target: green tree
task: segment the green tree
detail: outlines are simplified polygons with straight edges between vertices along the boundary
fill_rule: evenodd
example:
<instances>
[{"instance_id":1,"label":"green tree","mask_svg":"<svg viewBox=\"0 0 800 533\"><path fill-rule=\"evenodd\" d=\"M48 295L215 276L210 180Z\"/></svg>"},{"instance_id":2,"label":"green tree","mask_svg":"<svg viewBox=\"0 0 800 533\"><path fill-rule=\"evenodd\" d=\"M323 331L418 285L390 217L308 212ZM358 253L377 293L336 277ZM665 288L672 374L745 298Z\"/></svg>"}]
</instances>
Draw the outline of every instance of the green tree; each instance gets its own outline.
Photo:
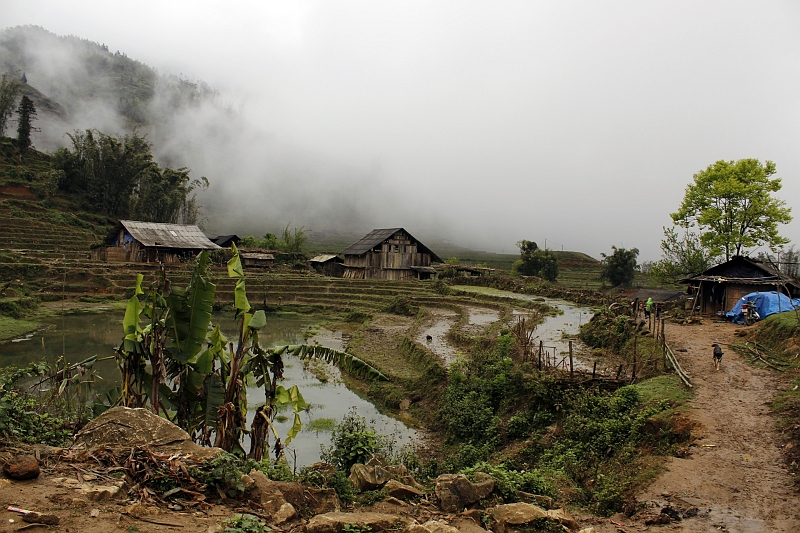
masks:
<instances>
[{"instance_id":1,"label":"green tree","mask_svg":"<svg viewBox=\"0 0 800 533\"><path fill-rule=\"evenodd\" d=\"M605 254L601 253L602 258L602 264L601 279L608 281L614 286L630 286L634 278L639 250L636 247L629 250L612 246L613 254L609 256Z\"/></svg>"},{"instance_id":2,"label":"green tree","mask_svg":"<svg viewBox=\"0 0 800 533\"><path fill-rule=\"evenodd\" d=\"M289 254L292 259L296 259L302 256L304 247L308 239L303 227L297 228L290 230L290 224L287 224L283 231L281 246L285 252Z\"/></svg>"},{"instance_id":3,"label":"green tree","mask_svg":"<svg viewBox=\"0 0 800 533\"><path fill-rule=\"evenodd\" d=\"M539 249L537 243L525 240L521 240L517 244L520 250L520 259L516 261L512 266L512 273L516 273L531 276L538 276L549 281L554 281L557 279L559 266L558 258L554 252L547 250Z\"/></svg>"},{"instance_id":4,"label":"green tree","mask_svg":"<svg viewBox=\"0 0 800 533\"><path fill-rule=\"evenodd\" d=\"M650 267L649 274L654 280L660 283L674 283L682 278L696 275L701 273L715 264L718 256L713 255L711 249L704 247L698 234L684 227L682 237L676 227L668 228L664 227L664 238L661 243L662 258Z\"/></svg>"},{"instance_id":5,"label":"green tree","mask_svg":"<svg viewBox=\"0 0 800 533\"><path fill-rule=\"evenodd\" d=\"M8 119L12 116L16 99L20 89L20 83L14 78L3 74L0 77L0 136L4 136L6 132L6 128L8 124Z\"/></svg>"},{"instance_id":6,"label":"green tree","mask_svg":"<svg viewBox=\"0 0 800 533\"><path fill-rule=\"evenodd\" d=\"M789 223L792 219L790 212L784 201L771 196L782 188L781 178L772 178L776 171L775 163L767 161L763 165L756 159L742 159L737 161L719 161L694 175L693 182L687 186L684 198L677 212L671 214L673 221L684 228L690 228L696 225L700 231L700 241L711 256L724 255L727 261L734 255L740 255L745 249L766 244L773 250L789 241L778 234L778 225Z\"/></svg>"},{"instance_id":7,"label":"green tree","mask_svg":"<svg viewBox=\"0 0 800 533\"><path fill-rule=\"evenodd\" d=\"M109 216L128 217L149 222L184 223L197 223L199 209L194 191L208 187L208 181L204 176L198 180L191 180L187 168L176 169L162 168L153 160L150 143L136 132L121 138L110 136L96 130L88 130L70 135L73 149L63 148L54 153L53 168L64 172L64 179L59 181L59 187L65 190L84 193L93 209Z\"/></svg>"},{"instance_id":8,"label":"green tree","mask_svg":"<svg viewBox=\"0 0 800 533\"><path fill-rule=\"evenodd\" d=\"M32 125L32 121L36 119L36 110L34 104L27 96L23 96L17 110L18 115L17 140L17 145L20 152L26 152L32 145L30 136L32 131L37 131Z\"/></svg>"}]
</instances>

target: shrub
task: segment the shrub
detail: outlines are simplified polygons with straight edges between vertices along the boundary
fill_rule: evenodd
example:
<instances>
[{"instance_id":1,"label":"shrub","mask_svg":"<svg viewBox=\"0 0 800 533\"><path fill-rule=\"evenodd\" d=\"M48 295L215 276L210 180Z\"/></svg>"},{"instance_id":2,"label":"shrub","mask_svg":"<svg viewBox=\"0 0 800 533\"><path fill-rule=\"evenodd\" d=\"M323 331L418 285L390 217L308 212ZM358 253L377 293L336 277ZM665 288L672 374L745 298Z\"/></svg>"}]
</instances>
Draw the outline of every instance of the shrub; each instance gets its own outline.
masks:
<instances>
[{"instance_id":1,"label":"shrub","mask_svg":"<svg viewBox=\"0 0 800 533\"><path fill-rule=\"evenodd\" d=\"M349 472L351 467L355 464L366 462L373 454L381 454L387 457L392 455L394 443L390 437L377 433L373 424L358 414L354 406L333 429L331 440L331 446L321 446L321 456L323 460L331 464L336 468L345 472Z\"/></svg>"}]
</instances>

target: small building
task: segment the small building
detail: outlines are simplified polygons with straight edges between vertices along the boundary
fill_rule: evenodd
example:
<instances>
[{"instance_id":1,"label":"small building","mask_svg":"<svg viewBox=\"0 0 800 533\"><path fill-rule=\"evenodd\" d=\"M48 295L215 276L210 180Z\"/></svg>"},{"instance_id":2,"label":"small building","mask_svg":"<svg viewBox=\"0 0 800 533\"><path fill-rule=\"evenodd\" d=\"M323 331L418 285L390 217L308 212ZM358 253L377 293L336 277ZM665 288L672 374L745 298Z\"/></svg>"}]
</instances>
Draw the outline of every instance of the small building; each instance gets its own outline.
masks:
<instances>
[{"instance_id":1,"label":"small building","mask_svg":"<svg viewBox=\"0 0 800 533\"><path fill-rule=\"evenodd\" d=\"M213 250L221 248L209 240L196 225L186 225L120 220L113 231L106 238L107 245L93 251L93 258L110 261L177 263L195 256L203 250Z\"/></svg>"},{"instance_id":2,"label":"small building","mask_svg":"<svg viewBox=\"0 0 800 533\"><path fill-rule=\"evenodd\" d=\"M214 238L210 240L219 246L223 248L231 248L232 243L238 246L241 239L238 235L232 234L234 235L222 235Z\"/></svg>"},{"instance_id":3,"label":"small building","mask_svg":"<svg viewBox=\"0 0 800 533\"><path fill-rule=\"evenodd\" d=\"M337 255L333 254L320 254L310 259L309 262L312 268L319 273L331 277L343 277L344 273L343 259Z\"/></svg>"},{"instance_id":4,"label":"small building","mask_svg":"<svg viewBox=\"0 0 800 533\"><path fill-rule=\"evenodd\" d=\"M433 262L443 262L437 255L402 228L391 228L387 229L376 229L341 252L344 257L344 277L352 279L373 279L396 280L429 279L435 275L435 270L432 266Z\"/></svg>"},{"instance_id":5,"label":"small building","mask_svg":"<svg viewBox=\"0 0 800 533\"><path fill-rule=\"evenodd\" d=\"M681 281L689 285L691 294L694 295L694 307L700 314L711 315L723 314L732 309L739 299L752 292L766 292L777 291L792 297L800 293L800 282L783 274L773 267L755 259L735 255L731 260L708 269L701 274Z\"/></svg>"},{"instance_id":6,"label":"small building","mask_svg":"<svg viewBox=\"0 0 800 533\"><path fill-rule=\"evenodd\" d=\"M244 267L253 268L271 268L275 259L274 254L257 251L240 251L239 254Z\"/></svg>"}]
</instances>

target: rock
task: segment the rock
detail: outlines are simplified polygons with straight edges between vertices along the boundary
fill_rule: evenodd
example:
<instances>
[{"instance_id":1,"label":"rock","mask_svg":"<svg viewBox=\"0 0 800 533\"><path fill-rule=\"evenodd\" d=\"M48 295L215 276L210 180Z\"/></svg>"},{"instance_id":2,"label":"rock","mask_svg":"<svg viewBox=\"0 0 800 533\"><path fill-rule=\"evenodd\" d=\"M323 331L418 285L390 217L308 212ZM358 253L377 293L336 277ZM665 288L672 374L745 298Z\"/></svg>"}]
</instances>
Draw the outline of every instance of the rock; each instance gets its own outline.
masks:
<instances>
[{"instance_id":1,"label":"rock","mask_svg":"<svg viewBox=\"0 0 800 533\"><path fill-rule=\"evenodd\" d=\"M280 482L269 480L263 472L254 470L247 474L255 483L249 492L248 497L258 502L268 514L277 514L285 503L290 503L295 509L300 508L307 509L310 514L317 514L338 511L341 505L334 489L319 489L311 487L304 487L298 483L290 482Z\"/></svg>"},{"instance_id":2,"label":"rock","mask_svg":"<svg viewBox=\"0 0 800 533\"><path fill-rule=\"evenodd\" d=\"M344 525L351 524L357 528L362 530L368 526L371 532L378 532L396 528L397 523L405 525L410 524L410 519L404 516L380 513L365 512L355 513L332 512L315 516L306 524L306 533L341 533Z\"/></svg>"},{"instance_id":3,"label":"rock","mask_svg":"<svg viewBox=\"0 0 800 533\"><path fill-rule=\"evenodd\" d=\"M461 510L466 506L474 503L485 497L489 496L494 489L494 480L490 478L478 483L471 482L463 475L443 474L436 479L435 492L440 501L440 507L447 512L457 512Z\"/></svg>"},{"instance_id":4,"label":"rock","mask_svg":"<svg viewBox=\"0 0 800 533\"><path fill-rule=\"evenodd\" d=\"M335 490L331 488L327 489L323 489L307 487L304 494L305 507L312 514L317 514L335 512L341 510L341 503Z\"/></svg>"},{"instance_id":5,"label":"rock","mask_svg":"<svg viewBox=\"0 0 800 533\"><path fill-rule=\"evenodd\" d=\"M553 520L560 522L564 526L574 531L579 529L579 524L575 520L564 507L559 509L551 510L547 511L547 516Z\"/></svg>"},{"instance_id":6,"label":"rock","mask_svg":"<svg viewBox=\"0 0 800 533\"><path fill-rule=\"evenodd\" d=\"M577 533L595 533L595 529L594 527L591 527L582 529Z\"/></svg>"},{"instance_id":7,"label":"rock","mask_svg":"<svg viewBox=\"0 0 800 533\"><path fill-rule=\"evenodd\" d=\"M408 399L403 399L399 404L399 409L402 411L408 411L412 402Z\"/></svg>"},{"instance_id":8,"label":"rock","mask_svg":"<svg viewBox=\"0 0 800 533\"><path fill-rule=\"evenodd\" d=\"M460 533L458 529L444 522L432 520L421 525L415 524L405 529L406 533Z\"/></svg>"},{"instance_id":9,"label":"rock","mask_svg":"<svg viewBox=\"0 0 800 533\"><path fill-rule=\"evenodd\" d=\"M297 517L297 513L294 507L289 503L284 503L280 508L273 516L272 519L273 524L278 525L282 524L291 520Z\"/></svg>"},{"instance_id":10,"label":"rock","mask_svg":"<svg viewBox=\"0 0 800 533\"><path fill-rule=\"evenodd\" d=\"M75 437L76 443L82 444L91 449L99 447L122 448L130 448L144 446L157 453L170 454L180 453L201 461L213 459L223 452L220 448L204 447L193 442L187 433L170 422L154 414L150 410L139 408L116 407L106 411L88 423Z\"/></svg>"},{"instance_id":11,"label":"rock","mask_svg":"<svg viewBox=\"0 0 800 533\"><path fill-rule=\"evenodd\" d=\"M34 479L40 475L40 468L38 462L34 456L28 455L22 455L9 458L3 467L3 471L6 476L15 480L23 480Z\"/></svg>"},{"instance_id":12,"label":"rock","mask_svg":"<svg viewBox=\"0 0 800 533\"><path fill-rule=\"evenodd\" d=\"M54 525L58 525L59 519L57 516L48 514L43 514L36 512L31 512L23 515L21 519L25 522L35 524Z\"/></svg>"},{"instance_id":13,"label":"rock","mask_svg":"<svg viewBox=\"0 0 800 533\"><path fill-rule=\"evenodd\" d=\"M414 498L415 497L422 496L424 493L413 487L399 482L395 480L390 480L385 484L384 488L390 496L400 499Z\"/></svg>"},{"instance_id":14,"label":"rock","mask_svg":"<svg viewBox=\"0 0 800 533\"><path fill-rule=\"evenodd\" d=\"M543 518L550 519L547 511L536 505L527 503L514 503L497 506L489 512L493 520L492 529L495 533L504 533L509 529L514 529L513 526L522 526Z\"/></svg>"},{"instance_id":15,"label":"rock","mask_svg":"<svg viewBox=\"0 0 800 533\"><path fill-rule=\"evenodd\" d=\"M487 533L486 529L480 525L480 521L476 522L476 521L470 518L457 518L451 522L451 526L455 527L460 533Z\"/></svg>"},{"instance_id":16,"label":"rock","mask_svg":"<svg viewBox=\"0 0 800 533\"><path fill-rule=\"evenodd\" d=\"M370 466L363 464L356 464L351 467L349 479L356 489L360 491L371 490L376 489L381 487L392 478L391 473L385 468L381 466Z\"/></svg>"},{"instance_id":17,"label":"rock","mask_svg":"<svg viewBox=\"0 0 800 533\"><path fill-rule=\"evenodd\" d=\"M249 490L255 486L255 481L249 475L245 474L243 474L240 479L240 481L245 490L245 491Z\"/></svg>"},{"instance_id":18,"label":"rock","mask_svg":"<svg viewBox=\"0 0 800 533\"><path fill-rule=\"evenodd\" d=\"M61 477L50 480L57 485L76 492L91 501L100 501L112 499L120 494L121 490L125 483L121 481L116 485L95 485L85 482L80 482L74 479Z\"/></svg>"},{"instance_id":19,"label":"rock","mask_svg":"<svg viewBox=\"0 0 800 533\"><path fill-rule=\"evenodd\" d=\"M327 478L331 478L335 475L336 471L334 466L328 463L322 462L317 462L306 468L309 471L316 472Z\"/></svg>"}]
</instances>

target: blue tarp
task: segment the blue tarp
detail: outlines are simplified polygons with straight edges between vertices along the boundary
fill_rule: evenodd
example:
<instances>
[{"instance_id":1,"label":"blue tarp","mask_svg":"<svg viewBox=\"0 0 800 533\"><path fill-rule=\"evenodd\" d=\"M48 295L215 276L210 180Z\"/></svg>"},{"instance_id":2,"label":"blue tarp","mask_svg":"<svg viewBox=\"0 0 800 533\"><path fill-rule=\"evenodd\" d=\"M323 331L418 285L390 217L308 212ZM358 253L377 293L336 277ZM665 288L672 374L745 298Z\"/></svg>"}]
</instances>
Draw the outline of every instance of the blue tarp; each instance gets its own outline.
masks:
<instances>
[{"instance_id":1,"label":"blue tarp","mask_svg":"<svg viewBox=\"0 0 800 533\"><path fill-rule=\"evenodd\" d=\"M741 298L730 311L726 313L726 317L730 318L733 323L741 324L745 324L744 316L741 310L742 304L747 303L753 304L760 318L763 319L772 314L788 311L793 311L796 307L800 309L800 298L791 299L783 293L773 292L756 292L750 293Z\"/></svg>"}]
</instances>

